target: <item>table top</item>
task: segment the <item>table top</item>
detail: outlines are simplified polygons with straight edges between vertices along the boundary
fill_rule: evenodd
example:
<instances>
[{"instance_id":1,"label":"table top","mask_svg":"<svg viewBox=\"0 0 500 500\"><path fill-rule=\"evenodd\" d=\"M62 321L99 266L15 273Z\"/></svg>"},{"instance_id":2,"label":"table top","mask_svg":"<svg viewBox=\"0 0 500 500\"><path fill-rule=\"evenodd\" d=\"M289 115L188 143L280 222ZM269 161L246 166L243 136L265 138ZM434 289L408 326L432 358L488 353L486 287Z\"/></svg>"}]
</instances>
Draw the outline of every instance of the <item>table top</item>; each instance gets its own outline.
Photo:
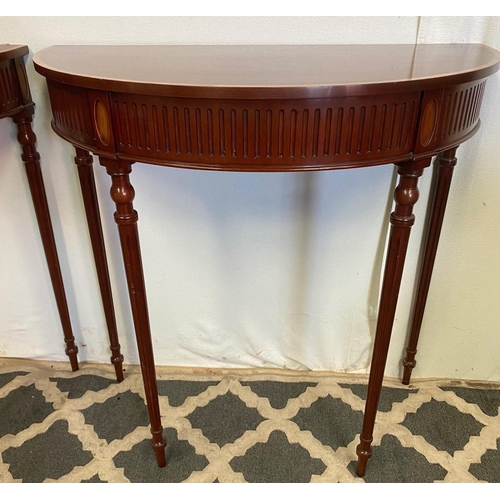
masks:
<instances>
[{"instance_id":1,"label":"table top","mask_svg":"<svg viewBox=\"0 0 500 500\"><path fill-rule=\"evenodd\" d=\"M54 130L68 141L102 156L189 168L272 171L345 168L397 162L433 155L462 143L476 133L479 127L479 112L487 77L499 69L500 52L481 44L418 45L198 46L53 46L38 52L33 59L36 70L46 77L52 105Z\"/></svg>"},{"instance_id":2,"label":"table top","mask_svg":"<svg viewBox=\"0 0 500 500\"><path fill-rule=\"evenodd\" d=\"M488 76L497 71L500 65L500 52L482 44L428 44L424 45L314 45L192 46L156 45L102 46L96 45L52 46L35 54L34 63L38 72L50 79L67 84L108 91L192 97L266 98L327 97L346 95L365 95L388 91L401 92L431 88L438 80L440 85L454 85Z\"/></svg>"},{"instance_id":3,"label":"table top","mask_svg":"<svg viewBox=\"0 0 500 500\"><path fill-rule=\"evenodd\" d=\"M29 51L27 46L23 45L0 44L0 61L4 61L7 60L26 55Z\"/></svg>"}]
</instances>

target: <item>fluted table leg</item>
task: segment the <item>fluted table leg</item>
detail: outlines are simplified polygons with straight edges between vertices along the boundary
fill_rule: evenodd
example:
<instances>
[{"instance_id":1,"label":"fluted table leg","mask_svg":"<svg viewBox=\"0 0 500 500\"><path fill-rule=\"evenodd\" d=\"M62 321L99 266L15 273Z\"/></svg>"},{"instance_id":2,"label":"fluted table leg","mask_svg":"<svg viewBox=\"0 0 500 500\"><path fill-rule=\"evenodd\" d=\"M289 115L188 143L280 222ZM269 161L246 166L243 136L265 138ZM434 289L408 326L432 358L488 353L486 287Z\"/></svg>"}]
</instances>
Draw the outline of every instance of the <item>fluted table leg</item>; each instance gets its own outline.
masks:
<instances>
[{"instance_id":1,"label":"fluted table leg","mask_svg":"<svg viewBox=\"0 0 500 500\"><path fill-rule=\"evenodd\" d=\"M373 432L392 330L411 227L414 223L413 206L417 202L419 193L417 185L424 168L430 164L430 159L415 161L409 161L398 164L399 183L395 190L395 209L390 218L391 228L379 309L377 326L372 359L362 432L357 450L358 460L357 473L360 477L364 476L368 459L372 455L371 444L373 437Z\"/></svg>"},{"instance_id":2,"label":"fluted table leg","mask_svg":"<svg viewBox=\"0 0 500 500\"><path fill-rule=\"evenodd\" d=\"M450 187L454 168L457 162L455 155L457 148L453 148L438 155L435 161L433 182L430 203L423 254L417 291L411 323L409 340L405 356L402 363L404 368L402 384L409 385L412 370L416 365L415 357L417 350L417 345L420 332L432 274Z\"/></svg>"},{"instance_id":3,"label":"fluted table leg","mask_svg":"<svg viewBox=\"0 0 500 500\"><path fill-rule=\"evenodd\" d=\"M100 158L100 163L105 167L112 180L111 197L116 204L115 220L118 226L121 245L127 280L143 379L151 427L152 439L152 445L155 452L158 465L163 468L166 464L165 453L166 442L163 437L159 405L153 351L148 312L144 278L137 225L138 215L133 207L134 191L129 179L129 175L131 171L131 162Z\"/></svg>"},{"instance_id":4,"label":"fluted table leg","mask_svg":"<svg viewBox=\"0 0 500 500\"><path fill-rule=\"evenodd\" d=\"M58 310L64 336L66 347L65 351L69 358L72 370L75 371L79 369L77 356L78 350L73 333L56 246L53 231L40 164L40 156L36 149L36 136L31 127L32 118L34 111L34 104L27 104L25 109L12 117L18 128L18 140L22 148L22 159L24 163L39 229Z\"/></svg>"},{"instance_id":5,"label":"fluted table leg","mask_svg":"<svg viewBox=\"0 0 500 500\"><path fill-rule=\"evenodd\" d=\"M111 287L100 215L93 171L93 159L89 152L83 149L76 147L75 163L77 165L81 189L90 236L101 295L102 302L110 341L110 347L112 355L110 360L114 366L117 380L119 382L123 381L123 357L121 353L118 335Z\"/></svg>"}]
</instances>

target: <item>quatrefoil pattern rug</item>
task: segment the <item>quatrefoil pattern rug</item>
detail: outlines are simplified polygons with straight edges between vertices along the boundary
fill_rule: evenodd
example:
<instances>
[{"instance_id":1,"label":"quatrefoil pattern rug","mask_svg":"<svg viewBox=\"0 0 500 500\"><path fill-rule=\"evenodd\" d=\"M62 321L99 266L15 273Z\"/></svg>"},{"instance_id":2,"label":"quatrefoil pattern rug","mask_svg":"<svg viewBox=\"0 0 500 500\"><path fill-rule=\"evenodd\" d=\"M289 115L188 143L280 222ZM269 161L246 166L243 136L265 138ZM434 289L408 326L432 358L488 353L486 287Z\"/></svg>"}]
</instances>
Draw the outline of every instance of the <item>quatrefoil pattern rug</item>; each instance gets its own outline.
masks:
<instances>
[{"instance_id":1,"label":"quatrefoil pattern rug","mask_svg":"<svg viewBox=\"0 0 500 500\"><path fill-rule=\"evenodd\" d=\"M115 383L113 368L105 365L83 365L79 372L72 373L65 363L35 362L20 360L0 360L0 482L298 482L500 482L500 384L473 384L462 381L420 381L406 388L395 380L385 382L379 407L373 443L373 454L363 479L356 477L356 447L361 429L366 391L366 377L304 372L217 370L158 369L158 385L164 434L167 440L167 467L159 470L149 443L150 435L142 381L138 367L127 367L124 382Z\"/></svg>"}]
</instances>

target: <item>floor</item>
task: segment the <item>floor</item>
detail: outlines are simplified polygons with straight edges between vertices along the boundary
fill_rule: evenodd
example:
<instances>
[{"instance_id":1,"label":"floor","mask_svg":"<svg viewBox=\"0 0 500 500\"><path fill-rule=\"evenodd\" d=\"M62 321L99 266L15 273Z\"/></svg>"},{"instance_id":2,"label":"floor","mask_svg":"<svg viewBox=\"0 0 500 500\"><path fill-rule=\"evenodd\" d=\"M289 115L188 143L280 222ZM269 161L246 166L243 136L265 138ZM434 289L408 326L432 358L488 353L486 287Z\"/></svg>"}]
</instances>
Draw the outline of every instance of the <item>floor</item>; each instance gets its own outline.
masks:
<instances>
[{"instance_id":1,"label":"floor","mask_svg":"<svg viewBox=\"0 0 500 500\"><path fill-rule=\"evenodd\" d=\"M373 454L363 479L356 477L356 448L361 428L367 377L327 373L267 370L217 370L158 368L158 385L164 434L167 440L167 468L158 469L149 442L148 418L140 372L137 366L126 366L124 382L117 384L114 380L114 369L109 365L85 364L73 374L66 363L0 359L0 482L149 482L258 482L262 483L295 482L420 482L500 482L500 384L442 380L421 380L405 388L395 379L384 383L374 435Z\"/></svg>"}]
</instances>

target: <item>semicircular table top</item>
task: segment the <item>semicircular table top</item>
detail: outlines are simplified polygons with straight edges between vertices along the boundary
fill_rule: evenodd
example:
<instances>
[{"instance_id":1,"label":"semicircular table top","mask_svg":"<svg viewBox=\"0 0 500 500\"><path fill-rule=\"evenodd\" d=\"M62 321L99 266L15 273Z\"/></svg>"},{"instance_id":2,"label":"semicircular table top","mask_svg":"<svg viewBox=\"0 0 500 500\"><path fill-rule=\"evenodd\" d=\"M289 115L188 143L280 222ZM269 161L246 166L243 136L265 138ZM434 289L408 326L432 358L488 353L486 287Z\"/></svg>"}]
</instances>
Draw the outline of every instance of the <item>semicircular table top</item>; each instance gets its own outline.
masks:
<instances>
[{"instance_id":1,"label":"semicircular table top","mask_svg":"<svg viewBox=\"0 0 500 500\"><path fill-rule=\"evenodd\" d=\"M438 79L443 85L457 84L487 76L495 72L500 64L500 52L482 44L427 44L423 45L267 45L242 46L228 45L210 46L168 45L112 46L53 46L36 53L33 60L37 71L48 78L65 83L96 89L180 96L194 96L202 90L205 97L275 97L281 94L285 97L327 97L341 95L348 89L350 95L376 92L390 86L396 91L422 90L431 87Z\"/></svg>"},{"instance_id":2,"label":"semicircular table top","mask_svg":"<svg viewBox=\"0 0 500 500\"><path fill-rule=\"evenodd\" d=\"M436 44L432 45L397 45L173 46L167 45L53 46L36 53L33 59L36 70L47 78L53 111L53 128L63 138L101 156L186 168L264 171L347 168L381 164L438 153L471 137L479 129L479 111L486 79L500 67L500 52L481 44Z\"/></svg>"},{"instance_id":3,"label":"semicircular table top","mask_svg":"<svg viewBox=\"0 0 500 500\"><path fill-rule=\"evenodd\" d=\"M0 61L5 61L13 59L28 54L29 50L27 46L23 45L0 44Z\"/></svg>"}]
</instances>

